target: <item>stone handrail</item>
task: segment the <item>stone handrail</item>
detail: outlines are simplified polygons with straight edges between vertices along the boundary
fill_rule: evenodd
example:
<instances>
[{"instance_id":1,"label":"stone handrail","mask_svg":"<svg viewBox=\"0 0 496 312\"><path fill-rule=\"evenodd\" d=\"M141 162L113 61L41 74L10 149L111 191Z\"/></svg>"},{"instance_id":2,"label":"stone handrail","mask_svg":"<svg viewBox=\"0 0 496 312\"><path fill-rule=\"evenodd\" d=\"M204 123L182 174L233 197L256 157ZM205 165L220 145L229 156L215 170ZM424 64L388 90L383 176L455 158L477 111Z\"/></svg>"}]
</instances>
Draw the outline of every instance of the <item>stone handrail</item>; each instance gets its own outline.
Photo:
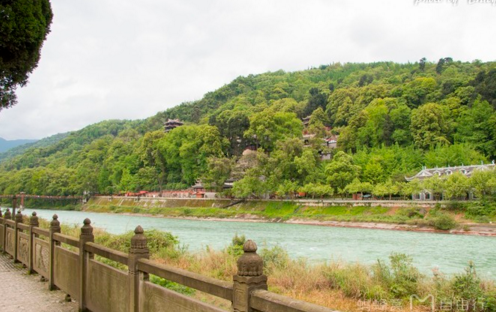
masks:
<instances>
[{"instance_id":1,"label":"stone handrail","mask_svg":"<svg viewBox=\"0 0 496 312\"><path fill-rule=\"evenodd\" d=\"M135 234L131 239L130 253L126 253L102 246L95 243L90 219L84 220L79 239L62 234L57 215L53 216L48 230L39 227L38 218L34 211L27 225L22 223L22 216L19 211L12 221L8 209L3 218L0 212L0 246L4 254L10 254L15 262L19 262L26 265L30 273L37 273L48 279L48 288L62 290L78 301L80 311L127 311L131 312L146 311L222 311L220 308L151 283L148 276L151 274L226 300L231 301L233 312L335 312L330 309L280 295L268 291L267 278L263 273L263 259L256 253L257 245L249 239L243 246L244 253L237 261L238 270L232 282L223 281L166 265L156 263L150 260L146 237L141 226L136 227ZM94 259L94 254L128 266L127 272L116 269ZM76 252L65 248L63 243L77 248Z\"/></svg>"},{"instance_id":2,"label":"stone handrail","mask_svg":"<svg viewBox=\"0 0 496 312\"><path fill-rule=\"evenodd\" d=\"M67 235L62 234L58 233L54 233L53 238L53 240L58 241L56 242L64 243L71 246L75 247L79 247L79 240Z\"/></svg>"},{"instance_id":3,"label":"stone handrail","mask_svg":"<svg viewBox=\"0 0 496 312\"><path fill-rule=\"evenodd\" d=\"M126 265L128 265L129 255L123 252L118 251L93 243L89 242L85 244L85 251L98 255L103 257L120 263Z\"/></svg>"},{"instance_id":4,"label":"stone handrail","mask_svg":"<svg viewBox=\"0 0 496 312\"><path fill-rule=\"evenodd\" d=\"M256 290L251 293L250 305L253 309L261 311L282 312L327 312L332 311L327 308L298 300L292 299L288 299L288 297L282 296L268 291L262 290Z\"/></svg>"},{"instance_id":5,"label":"stone handrail","mask_svg":"<svg viewBox=\"0 0 496 312\"><path fill-rule=\"evenodd\" d=\"M183 285L227 300L232 300L233 291L233 287L232 283L219 280L195 273L161 264L154 263L153 261L146 259L139 259L138 266L139 271L149 273Z\"/></svg>"}]
</instances>

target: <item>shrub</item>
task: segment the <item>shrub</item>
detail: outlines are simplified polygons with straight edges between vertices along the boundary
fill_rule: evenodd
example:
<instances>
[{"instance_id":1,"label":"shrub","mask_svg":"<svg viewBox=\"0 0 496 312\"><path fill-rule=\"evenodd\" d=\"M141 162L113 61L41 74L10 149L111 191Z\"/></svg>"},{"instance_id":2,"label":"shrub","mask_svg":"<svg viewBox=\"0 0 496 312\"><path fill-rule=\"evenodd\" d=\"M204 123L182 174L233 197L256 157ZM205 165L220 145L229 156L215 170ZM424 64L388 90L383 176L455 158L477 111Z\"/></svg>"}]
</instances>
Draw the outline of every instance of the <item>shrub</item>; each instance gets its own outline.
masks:
<instances>
[{"instance_id":1,"label":"shrub","mask_svg":"<svg viewBox=\"0 0 496 312\"><path fill-rule=\"evenodd\" d=\"M419 293L418 288L419 281L424 277L419 273L418 269L413 266L411 257L400 253L392 253L389 257L390 261L390 265L380 261L373 267L374 276L383 286L383 287L389 291L391 296L399 299L408 298L413 294Z\"/></svg>"},{"instance_id":2,"label":"shrub","mask_svg":"<svg viewBox=\"0 0 496 312\"><path fill-rule=\"evenodd\" d=\"M458 224L454 218L448 214L438 213L436 217L433 220L433 224L436 229L443 230L450 230L455 228L459 225Z\"/></svg>"},{"instance_id":3,"label":"shrub","mask_svg":"<svg viewBox=\"0 0 496 312\"><path fill-rule=\"evenodd\" d=\"M227 250L228 254L233 255L237 257L242 255L243 253L243 246L246 241L246 239L245 235L240 235L239 237L237 233L236 233L234 237L232 239L232 243L231 245L227 247Z\"/></svg>"},{"instance_id":4,"label":"shrub","mask_svg":"<svg viewBox=\"0 0 496 312\"><path fill-rule=\"evenodd\" d=\"M154 275L150 275L150 281L153 283L169 289L182 294L187 295L194 295L196 291L193 289L188 287L168 280Z\"/></svg>"},{"instance_id":5,"label":"shrub","mask_svg":"<svg viewBox=\"0 0 496 312\"><path fill-rule=\"evenodd\" d=\"M286 250L278 245L271 248L263 247L259 254L262 258L264 262L264 267L267 271L266 274L270 274L273 269L283 269L287 267L289 262L290 262L290 258Z\"/></svg>"},{"instance_id":6,"label":"shrub","mask_svg":"<svg viewBox=\"0 0 496 312\"><path fill-rule=\"evenodd\" d=\"M193 210L189 208L185 208L187 209L184 209L183 214L186 216L188 216L192 214L193 212Z\"/></svg>"},{"instance_id":7,"label":"shrub","mask_svg":"<svg viewBox=\"0 0 496 312\"><path fill-rule=\"evenodd\" d=\"M472 311L477 311L492 312L496 311L496 289L494 288L494 284L486 281L484 283L477 274L475 268L474 264L470 262L464 273L454 275L452 279L449 282L449 293L444 295L445 297L450 296L455 301L459 302L463 300L467 302L468 306L472 308Z\"/></svg>"},{"instance_id":8,"label":"shrub","mask_svg":"<svg viewBox=\"0 0 496 312\"><path fill-rule=\"evenodd\" d=\"M466 204L459 201L450 201L450 202L446 204L446 210L453 211L460 211L465 209L466 208Z\"/></svg>"},{"instance_id":9,"label":"shrub","mask_svg":"<svg viewBox=\"0 0 496 312\"><path fill-rule=\"evenodd\" d=\"M157 254L160 250L170 248L176 248L179 243L176 237L170 233L157 230L148 230L144 232L147 239L147 244L151 254ZM100 235L95 236L95 242L102 245L128 253L130 248L131 243L131 239L134 235L134 231L130 231L123 234L118 235L110 234L105 232Z\"/></svg>"}]
</instances>

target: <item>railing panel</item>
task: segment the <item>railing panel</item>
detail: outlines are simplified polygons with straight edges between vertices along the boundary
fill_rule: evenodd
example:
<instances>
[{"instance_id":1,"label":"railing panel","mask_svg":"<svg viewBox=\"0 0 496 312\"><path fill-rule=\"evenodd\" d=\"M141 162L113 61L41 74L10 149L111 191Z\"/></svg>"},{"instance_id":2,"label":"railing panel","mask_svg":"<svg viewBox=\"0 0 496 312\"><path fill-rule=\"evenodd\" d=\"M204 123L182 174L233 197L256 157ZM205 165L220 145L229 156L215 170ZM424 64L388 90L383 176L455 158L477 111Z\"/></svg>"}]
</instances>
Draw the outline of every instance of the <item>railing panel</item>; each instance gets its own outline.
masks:
<instances>
[{"instance_id":1,"label":"railing panel","mask_svg":"<svg viewBox=\"0 0 496 312\"><path fill-rule=\"evenodd\" d=\"M129 295L129 287L128 274L107 265L98 262L94 260L89 260L87 273L86 292L86 304L89 310L94 311L104 311L108 312L119 311L128 311Z\"/></svg>"},{"instance_id":2,"label":"railing panel","mask_svg":"<svg viewBox=\"0 0 496 312\"><path fill-rule=\"evenodd\" d=\"M337 312L331 309L306 302L294 299L280 295L264 290L256 290L251 293L250 300L250 306L254 311L261 312Z\"/></svg>"},{"instance_id":3,"label":"railing panel","mask_svg":"<svg viewBox=\"0 0 496 312\"><path fill-rule=\"evenodd\" d=\"M65 249L59 246L56 246L54 256L54 284L59 288L68 294L70 294L74 299L79 300L80 278L78 273L79 267L79 255L71 251Z\"/></svg>"},{"instance_id":4,"label":"railing panel","mask_svg":"<svg viewBox=\"0 0 496 312\"><path fill-rule=\"evenodd\" d=\"M156 311L173 312L181 311L182 312L224 312L226 311L216 307L202 302L193 298L172 291L145 281L140 283L140 300L139 304L140 308L139 311L148 312Z\"/></svg>"},{"instance_id":5,"label":"railing panel","mask_svg":"<svg viewBox=\"0 0 496 312\"><path fill-rule=\"evenodd\" d=\"M29 254L30 250L29 241L29 235L25 233L21 232L18 232L18 243L17 254L17 258L19 261L27 266L29 265Z\"/></svg>"},{"instance_id":6,"label":"railing panel","mask_svg":"<svg viewBox=\"0 0 496 312\"><path fill-rule=\"evenodd\" d=\"M9 227L7 227L6 232L6 238L5 242L6 246L5 247L5 251L11 255L14 256L14 247L15 241L14 243L15 237L15 230Z\"/></svg>"},{"instance_id":7,"label":"railing panel","mask_svg":"<svg viewBox=\"0 0 496 312\"><path fill-rule=\"evenodd\" d=\"M33 251L34 249L33 260L33 267L36 272L48 279L49 271L49 261L50 251L48 242L38 238L35 238L33 244L34 244Z\"/></svg>"}]
</instances>

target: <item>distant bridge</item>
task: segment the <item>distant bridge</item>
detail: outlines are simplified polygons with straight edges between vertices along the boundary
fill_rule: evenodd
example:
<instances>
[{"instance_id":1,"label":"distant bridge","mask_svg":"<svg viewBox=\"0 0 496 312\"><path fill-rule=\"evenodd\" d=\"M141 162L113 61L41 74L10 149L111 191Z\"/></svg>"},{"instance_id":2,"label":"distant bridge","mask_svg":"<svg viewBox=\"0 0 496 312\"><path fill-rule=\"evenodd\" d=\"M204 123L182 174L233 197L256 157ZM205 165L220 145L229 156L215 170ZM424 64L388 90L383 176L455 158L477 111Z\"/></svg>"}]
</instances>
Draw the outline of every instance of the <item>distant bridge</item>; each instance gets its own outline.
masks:
<instances>
[{"instance_id":1,"label":"distant bridge","mask_svg":"<svg viewBox=\"0 0 496 312\"><path fill-rule=\"evenodd\" d=\"M62 196L42 195L34 195L22 194L19 194L15 195L0 195L0 198L12 198L10 199L17 198L31 198L50 199L61 199L59 200L68 199L83 199L83 196L75 196L71 195L67 196Z\"/></svg>"},{"instance_id":2,"label":"distant bridge","mask_svg":"<svg viewBox=\"0 0 496 312\"><path fill-rule=\"evenodd\" d=\"M19 208L22 209L24 208L24 200L27 198L39 199L50 200L80 200L82 201L86 198L82 196L72 196L74 195L67 196L63 196L41 195L32 195L21 192L22 193L11 195L0 195L0 199L5 198L12 199L13 217L15 214L15 210L17 207L17 199L20 198L20 204Z\"/></svg>"}]
</instances>

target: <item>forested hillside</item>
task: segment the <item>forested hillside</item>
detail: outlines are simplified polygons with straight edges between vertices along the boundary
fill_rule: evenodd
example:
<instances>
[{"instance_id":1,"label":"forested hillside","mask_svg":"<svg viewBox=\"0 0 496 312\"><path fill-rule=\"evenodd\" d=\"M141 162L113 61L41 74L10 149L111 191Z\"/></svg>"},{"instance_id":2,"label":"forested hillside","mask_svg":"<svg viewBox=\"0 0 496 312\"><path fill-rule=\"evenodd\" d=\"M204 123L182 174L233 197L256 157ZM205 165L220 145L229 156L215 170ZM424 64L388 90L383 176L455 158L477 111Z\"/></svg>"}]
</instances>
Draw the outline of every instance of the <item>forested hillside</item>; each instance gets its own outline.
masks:
<instances>
[{"instance_id":1,"label":"forested hillside","mask_svg":"<svg viewBox=\"0 0 496 312\"><path fill-rule=\"evenodd\" d=\"M0 153L0 162L13 157L23 154L27 150L31 148L40 148L49 146L56 143L66 137L70 133L61 133L39 140L30 140L30 142L22 144L12 148L7 151Z\"/></svg>"},{"instance_id":2,"label":"forested hillside","mask_svg":"<svg viewBox=\"0 0 496 312\"><path fill-rule=\"evenodd\" d=\"M196 101L182 104L144 120L134 121L105 121L72 133L48 146L30 148L20 155L4 160L0 166L0 193L11 194L22 191L33 194L61 195L80 194L86 191L99 194L143 190L188 188L200 177L208 187L221 189L225 180L231 177L237 180L233 192L238 196L260 196L268 193L283 196L302 190L314 196L349 193L365 188L382 187L384 195L392 191L399 193L405 175L412 175L423 166L450 166L488 162L496 157L496 63L460 62L447 57L433 63L422 60L412 64L385 62L366 64L334 64L297 72L281 71L241 77ZM184 121L185 125L166 133L162 125L170 117ZM325 138L337 138L338 149L323 145ZM301 120L310 115L307 127ZM247 147L257 152L242 153Z\"/></svg>"}]
</instances>

